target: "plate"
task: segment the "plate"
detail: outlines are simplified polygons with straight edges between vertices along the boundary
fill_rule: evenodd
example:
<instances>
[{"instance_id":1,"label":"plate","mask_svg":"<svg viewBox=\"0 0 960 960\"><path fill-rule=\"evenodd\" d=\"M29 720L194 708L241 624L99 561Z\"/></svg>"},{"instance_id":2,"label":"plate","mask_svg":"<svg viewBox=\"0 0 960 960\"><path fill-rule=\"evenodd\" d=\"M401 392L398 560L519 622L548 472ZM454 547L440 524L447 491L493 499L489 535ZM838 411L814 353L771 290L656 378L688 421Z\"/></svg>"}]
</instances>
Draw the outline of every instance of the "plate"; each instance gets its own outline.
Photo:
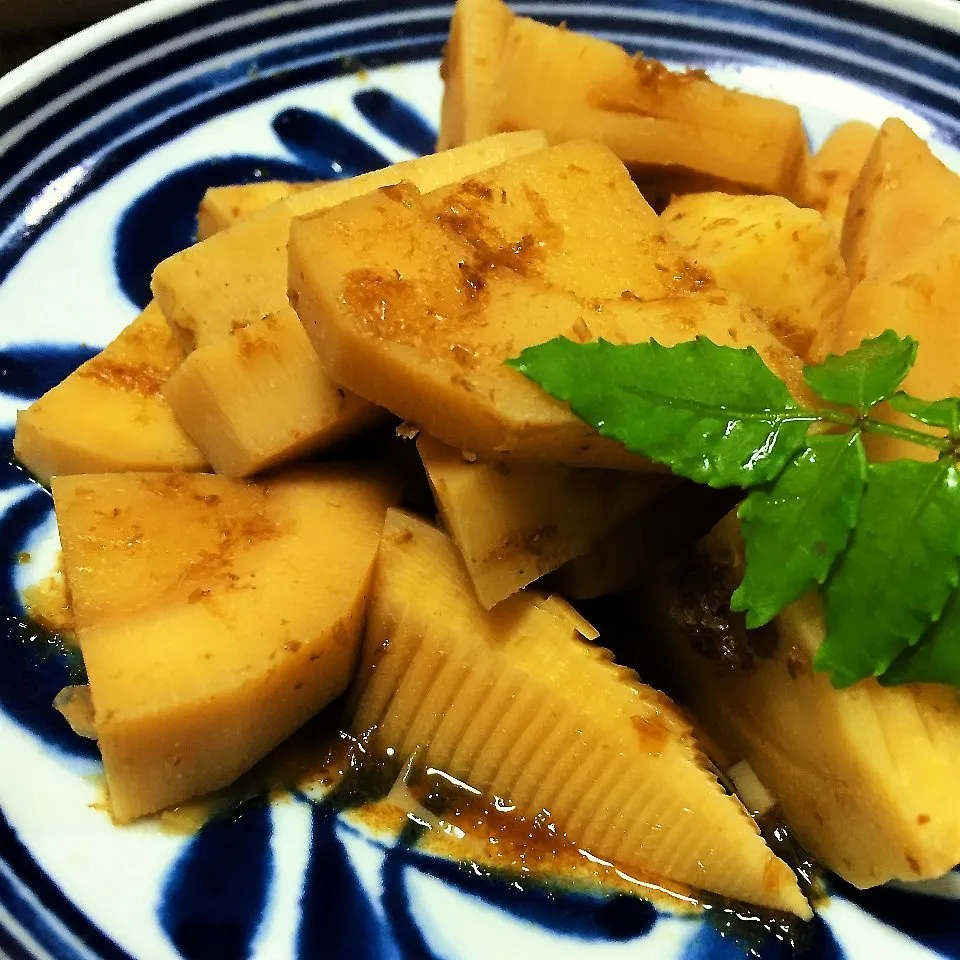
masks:
<instances>
[{"instance_id":1,"label":"plate","mask_svg":"<svg viewBox=\"0 0 960 960\"><path fill-rule=\"evenodd\" d=\"M0 439L9 453L15 413L115 335L147 301L150 270L162 257L190 243L197 201L207 186L256 179L348 176L431 149L441 100L438 61L450 13L448 4L396 5L365 0L152 0L65 42L0 81ZM717 919L680 919L639 901L593 899L500 881L384 842L345 818L297 799L246 808L189 836L144 824L117 830L98 808L98 760L90 743L75 737L49 705L59 688L77 678L77 660L26 627L17 590L46 572L57 550L50 498L15 466L0 460L0 955L12 958L270 960L321 958L443 960L625 957L670 960L725 960L750 954L771 960L797 954L774 936L754 945L737 942ZM833 0L775 3L758 0L583 0L517 3L520 12L604 36L670 62L707 68L718 80L800 104L814 146L841 120L900 115L960 170L960 13L952 0L905 3ZM815 958L960 957L959 882L956 874L934 884L861 893L835 882L831 899L811 928L804 955Z\"/></svg>"}]
</instances>

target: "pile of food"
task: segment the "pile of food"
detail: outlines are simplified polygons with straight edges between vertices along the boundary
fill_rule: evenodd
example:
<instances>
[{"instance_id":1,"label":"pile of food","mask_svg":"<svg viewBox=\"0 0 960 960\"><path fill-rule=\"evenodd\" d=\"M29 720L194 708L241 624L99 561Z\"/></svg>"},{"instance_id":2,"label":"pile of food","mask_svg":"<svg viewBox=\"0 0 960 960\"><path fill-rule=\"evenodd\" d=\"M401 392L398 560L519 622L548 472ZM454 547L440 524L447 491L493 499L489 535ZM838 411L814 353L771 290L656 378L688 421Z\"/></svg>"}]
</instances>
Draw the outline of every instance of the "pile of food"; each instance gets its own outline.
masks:
<instances>
[{"instance_id":1,"label":"pile of food","mask_svg":"<svg viewBox=\"0 0 960 960\"><path fill-rule=\"evenodd\" d=\"M90 684L61 701L76 723L80 703L102 753L113 818L126 823L229 785L342 694L340 721L367 756L442 772L532 821L543 816L578 850L625 873L809 918L808 891L762 836L754 814L773 812L818 862L858 886L938 876L960 861L960 819L953 791L960 750L960 710L950 655L960 644L928 632L947 619L960 574L951 523L959 405L951 399L958 391L955 311L960 267L960 181L903 122L842 125L812 157L795 106L719 87L700 71L676 72L606 42L515 16L498 0L458 0L443 68L445 91L438 153L344 181L256 185L210 189L199 212L200 241L156 267L151 305L113 343L17 417L16 455L53 493L76 632ZM638 612L617 624L617 646L634 662L658 660L683 708L615 661L571 602L624 593ZM868 522L885 483L920 481L936 474L937 515L910 512L895 552ZM837 597L902 596L905 611L874 658L869 617L852 651ZM926 586L900 586L897 569L844 586L881 547L891 562L902 554ZM913 528L943 555L942 576L929 576ZM797 480L830 456L837 469L805 487ZM435 503L417 494L425 475ZM700 484L733 488L724 499Z\"/></svg>"}]
</instances>

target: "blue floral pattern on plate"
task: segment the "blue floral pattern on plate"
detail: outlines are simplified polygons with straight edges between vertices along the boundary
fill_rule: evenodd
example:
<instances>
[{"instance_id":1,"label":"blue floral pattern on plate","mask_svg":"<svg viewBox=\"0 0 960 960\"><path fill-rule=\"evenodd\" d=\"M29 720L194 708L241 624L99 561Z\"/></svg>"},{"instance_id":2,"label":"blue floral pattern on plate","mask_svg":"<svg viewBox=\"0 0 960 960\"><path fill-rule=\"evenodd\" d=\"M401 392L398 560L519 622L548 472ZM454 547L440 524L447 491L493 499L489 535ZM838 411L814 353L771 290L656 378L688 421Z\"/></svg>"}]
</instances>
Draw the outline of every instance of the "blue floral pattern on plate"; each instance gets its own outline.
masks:
<instances>
[{"instance_id":1,"label":"blue floral pattern on plate","mask_svg":"<svg viewBox=\"0 0 960 960\"><path fill-rule=\"evenodd\" d=\"M157 836L154 829L115 831L93 812L74 833L39 826L0 782L0 955L114 960L129 956L180 956L190 960L246 958L434 958L461 956L605 956L627 946L635 956L712 960L745 956L859 957L883 948L907 956L960 957L954 894L927 895L889 888L864 893L835 882L835 905L813 923L799 952L770 935L763 944L740 944L720 920L677 919L638 899L576 895L503 879L373 837L331 808L301 800L275 807L251 801L187 839ZM156 262L191 241L198 202L207 186L277 178L297 180L351 176L433 147L436 100L420 93L445 35L448 7L426 7L405 15L370 0L333 5L317 0L267 7L249 0L223 0L230 17L218 23L204 7L110 40L0 109L1 127L17 134L0 148L0 211L10 226L0 233L0 304L9 311L25 305L19 275L38 254L57 265L57 239L90 204L106 211L108 252L92 285L111 318L73 328L101 344L149 299L149 275ZM847 114L903 112L925 133L947 144L959 141L957 37L846 4L808 2L787 8L754 0L668 0L644 5L618 0L609 4L527 4L531 13L614 37L670 60L708 66L722 75L803 100L815 139ZM0 462L0 612L0 772L14 755L36 766L10 768L16 777L47 779L70 795L49 809L66 818L78 794L71 786L96 769L96 747L71 733L49 704L62 685L82 680L82 662L25 622L19 601L17 556L51 535L51 499L17 465ZM0 442L10 456L12 414L93 354L67 323L48 325L38 310L0 346ZM65 846L92 855L84 830L116 846L92 881L106 887L113 869L141 894L122 909L142 908L133 927L119 921L68 868ZM123 86L108 76L81 98L72 94L99 59L122 66ZM344 80L344 55L375 66L412 62L412 68L387 67L366 79ZM837 107L806 87L812 76L850 104ZM340 84L335 112L312 103ZM151 864L143 883L123 853ZM168 60L142 54L157 44L169 44ZM57 107L46 121L31 121L44 102ZM436 912L451 902L457 916L448 924ZM205 126L221 133L190 141ZM161 156L155 169L132 175Z\"/></svg>"}]
</instances>

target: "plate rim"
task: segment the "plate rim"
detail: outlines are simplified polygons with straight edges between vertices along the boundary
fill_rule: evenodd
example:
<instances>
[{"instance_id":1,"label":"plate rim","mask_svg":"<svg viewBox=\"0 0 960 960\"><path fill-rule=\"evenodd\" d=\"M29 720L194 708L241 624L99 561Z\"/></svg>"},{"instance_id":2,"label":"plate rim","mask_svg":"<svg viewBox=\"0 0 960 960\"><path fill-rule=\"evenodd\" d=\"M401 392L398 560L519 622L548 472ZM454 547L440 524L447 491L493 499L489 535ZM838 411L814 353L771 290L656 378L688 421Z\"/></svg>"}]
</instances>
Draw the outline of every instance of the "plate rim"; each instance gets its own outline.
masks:
<instances>
[{"instance_id":1,"label":"plate rim","mask_svg":"<svg viewBox=\"0 0 960 960\"><path fill-rule=\"evenodd\" d=\"M230 0L143 0L134 6L90 25L31 58L0 77L0 108L7 106L28 90L107 42L129 34L142 27L168 19L180 14ZM960 4L955 0L852 0L852 2L884 11L960 35ZM774 0L789 7L792 0ZM329 5L336 5L340 0L325 0Z\"/></svg>"},{"instance_id":2,"label":"plate rim","mask_svg":"<svg viewBox=\"0 0 960 960\"><path fill-rule=\"evenodd\" d=\"M143 28L201 9L215 9L217 3L229 10L230 0L143 0L135 6L97 22L63 40L0 77L0 108L5 107L44 81L56 76L61 70L113 40L130 35ZM960 4L955 0L851 0L853 4L880 10L960 36ZM759 0L766 5L792 7L792 0ZM341 0L322 0L325 6L336 7ZM280 2L283 7L295 6L289 2ZM730 0L735 4L742 4L744 0ZM445 0L452 7L453 0ZM0 933L5 930L0 923ZM0 959L4 955L0 947ZM745 0L748 4L756 0Z\"/></svg>"},{"instance_id":3,"label":"plate rim","mask_svg":"<svg viewBox=\"0 0 960 960\"><path fill-rule=\"evenodd\" d=\"M133 6L89 25L30 58L0 77L0 107L6 106L37 84L56 75L59 71L107 42L129 34L144 26L170 19L177 15L229 0L142 0ZM910 0L910 2L937 2L937 0ZM327 0L334 3L338 0Z\"/></svg>"}]
</instances>

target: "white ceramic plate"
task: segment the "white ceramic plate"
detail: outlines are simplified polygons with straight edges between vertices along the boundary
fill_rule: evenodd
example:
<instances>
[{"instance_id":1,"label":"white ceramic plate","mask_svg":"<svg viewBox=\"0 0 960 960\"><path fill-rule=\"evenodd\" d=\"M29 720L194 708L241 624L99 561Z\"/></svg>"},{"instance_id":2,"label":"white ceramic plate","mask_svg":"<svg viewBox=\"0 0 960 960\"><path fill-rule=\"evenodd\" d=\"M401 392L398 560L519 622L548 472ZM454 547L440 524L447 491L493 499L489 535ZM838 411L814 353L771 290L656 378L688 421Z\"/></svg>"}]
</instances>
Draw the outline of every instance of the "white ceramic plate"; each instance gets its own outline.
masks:
<instances>
[{"instance_id":1,"label":"white ceramic plate","mask_svg":"<svg viewBox=\"0 0 960 960\"><path fill-rule=\"evenodd\" d=\"M450 12L448 4L393 5L372 0L152 0L65 43L0 81L0 426L8 452L15 413L115 334L146 304L150 271L162 257L190 242L197 203L206 186L263 177L308 178L349 175L430 149L441 95L437 66ZM743 956L745 948L707 921L674 918L637 901L587 899L516 887L380 843L325 809L298 802L248 809L189 838L162 832L150 824L119 830L90 805L98 796L96 750L72 734L49 704L79 665L25 627L17 589L44 572L56 548L50 501L17 467L0 467L0 956L92 959L185 957L190 960L366 958L637 958L713 960ZM903 116L951 165L960 162L960 12L955 0L766 2L754 0L610 0L606 2L520 3L519 11L593 32L674 63L707 68L717 80L800 104L815 147L840 120ZM953 877L929 890L858 892L841 886L812 928L806 956L858 960L960 956ZM755 950L766 959L794 955L774 938ZM35 559L28 565L14 563L24 549Z\"/></svg>"}]
</instances>

